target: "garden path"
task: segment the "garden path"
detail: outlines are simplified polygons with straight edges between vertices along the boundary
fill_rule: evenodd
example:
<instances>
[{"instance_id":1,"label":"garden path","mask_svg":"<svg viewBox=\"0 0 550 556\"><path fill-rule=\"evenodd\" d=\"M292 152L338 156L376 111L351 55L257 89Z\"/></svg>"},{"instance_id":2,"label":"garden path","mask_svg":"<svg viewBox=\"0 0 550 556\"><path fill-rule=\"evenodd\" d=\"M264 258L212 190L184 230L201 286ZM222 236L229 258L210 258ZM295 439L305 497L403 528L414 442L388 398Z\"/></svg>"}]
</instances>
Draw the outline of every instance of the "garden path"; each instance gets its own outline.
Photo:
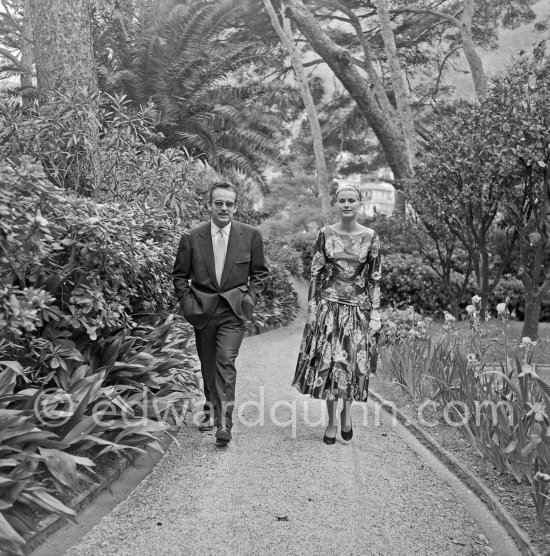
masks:
<instances>
[{"instance_id":1,"label":"garden path","mask_svg":"<svg viewBox=\"0 0 550 556\"><path fill-rule=\"evenodd\" d=\"M365 416L360 404L354 404L355 434L350 444L339 439L333 447L322 443L324 403L304 397L290 387L305 317L303 311L292 326L245 339L238 362L237 410L242 418L236 420L233 442L225 449L215 448L212 433L200 433L191 422L179 432L177 440L147 478L121 503L65 553L70 555L201 554L261 555L274 554L382 554L386 555L433 554L518 554L516 547L488 510L417 446L402 427L394 426L384 414L376 424L377 407L370 401ZM258 420L260 414L264 415L264 426L247 426ZM264 405L262 413L252 401ZM304 286L299 286L301 298L305 295Z\"/></svg>"}]
</instances>

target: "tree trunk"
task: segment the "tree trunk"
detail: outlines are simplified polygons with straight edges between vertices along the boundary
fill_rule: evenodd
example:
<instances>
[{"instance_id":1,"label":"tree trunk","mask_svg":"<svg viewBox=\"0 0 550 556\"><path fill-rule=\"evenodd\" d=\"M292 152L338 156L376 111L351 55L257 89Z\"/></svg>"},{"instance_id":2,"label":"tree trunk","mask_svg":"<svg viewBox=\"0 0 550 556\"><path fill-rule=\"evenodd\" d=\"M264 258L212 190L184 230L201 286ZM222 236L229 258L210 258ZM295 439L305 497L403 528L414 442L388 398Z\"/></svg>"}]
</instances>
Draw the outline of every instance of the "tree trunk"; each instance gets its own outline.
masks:
<instances>
[{"instance_id":1,"label":"tree trunk","mask_svg":"<svg viewBox=\"0 0 550 556\"><path fill-rule=\"evenodd\" d=\"M487 93L487 83L482 62L475 48L472 31L472 21L475 10L475 0L463 0L462 20L448 13L438 11L438 9L413 7L409 6L390 11L396 13L408 12L419 14L428 14L445 20L449 22L458 29L461 35L462 45L463 51L470 70L476 94L479 100L483 99Z\"/></svg>"},{"instance_id":2,"label":"tree trunk","mask_svg":"<svg viewBox=\"0 0 550 556\"><path fill-rule=\"evenodd\" d=\"M99 171L97 156L99 141L99 131L96 116L98 87L93 54L89 0L27 0L32 25L33 45L39 96L45 103L54 106L59 94L68 97L68 101L85 106L80 111L81 115L85 113L87 107L89 115L85 130L88 146L81 145L73 148L79 149L78 157L81 162L72 166L71 174L67 178L65 186L77 192L89 194L95 190Z\"/></svg>"},{"instance_id":3,"label":"tree trunk","mask_svg":"<svg viewBox=\"0 0 550 556\"><path fill-rule=\"evenodd\" d=\"M526 292L525 312L522 332L522 336L526 336L535 341L538 337L538 332L541 307L541 299Z\"/></svg>"},{"instance_id":4,"label":"tree trunk","mask_svg":"<svg viewBox=\"0 0 550 556\"><path fill-rule=\"evenodd\" d=\"M312 47L323 59L329 66L353 99L362 113L369 122L383 150L396 179L401 180L408 177L413 173L408 157L406 144L401 130L394 123L389 116L381 110L374 93L369 84L356 68L349 52L339 46L330 39L301 0L286 0L287 13L302 32Z\"/></svg>"},{"instance_id":5,"label":"tree trunk","mask_svg":"<svg viewBox=\"0 0 550 556\"><path fill-rule=\"evenodd\" d=\"M473 14L475 10L475 0L464 0L464 6L461 29L461 34L463 50L470 69L475 90L478 100L482 100L487 94L487 83L482 62L475 48L472 33L472 24Z\"/></svg>"},{"instance_id":6,"label":"tree trunk","mask_svg":"<svg viewBox=\"0 0 550 556\"><path fill-rule=\"evenodd\" d=\"M329 215L330 205L329 177L323 143L322 132L317 112L301 57L295 43L289 20L282 14L284 28L281 26L270 0L262 0L269 15L271 22L291 60L292 65L309 121L317 172L318 192L321 199L321 207L323 220L326 224Z\"/></svg>"},{"instance_id":7,"label":"tree trunk","mask_svg":"<svg viewBox=\"0 0 550 556\"><path fill-rule=\"evenodd\" d=\"M358 40L362 47L364 59L364 67L374 91L375 95L380 107L387 116L393 118L395 114L395 109L388 98L383 81L374 66L373 56L369 41L362 28L361 21L354 11L337 0L331 0L330 5L335 7L346 15L349 19L351 24L355 29Z\"/></svg>"},{"instance_id":8,"label":"tree trunk","mask_svg":"<svg viewBox=\"0 0 550 556\"><path fill-rule=\"evenodd\" d=\"M488 299L490 294L489 267L489 254L484 240L479 244L481 259L481 305L480 318L483 322L486 321ZM485 234L481 237L485 238Z\"/></svg>"},{"instance_id":9,"label":"tree trunk","mask_svg":"<svg viewBox=\"0 0 550 556\"><path fill-rule=\"evenodd\" d=\"M85 89L91 94L98 89L92 46L89 0L27 0L30 11L35 49L36 70L40 95L47 98L56 92L71 93Z\"/></svg>"},{"instance_id":10,"label":"tree trunk","mask_svg":"<svg viewBox=\"0 0 550 556\"><path fill-rule=\"evenodd\" d=\"M33 66L32 29L30 14L29 0L26 0L22 25L21 50L21 62L24 69L21 75L21 85L22 95L25 96L29 93L33 86Z\"/></svg>"},{"instance_id":11,"label":"tree trunk","mask_svg":"<svg viewBox=\"0 0 550 556\"><path fill-rule=\"evenodd\" d=\"M392 78L392 85L395 96L397 108L403 136L405 141L410 168L414 168L416 147L414 123L409 96L398 56L396 44L386 0L375 0L380 28L380 30L384 44L386 56Z\"/></svg>"}]
</instances>

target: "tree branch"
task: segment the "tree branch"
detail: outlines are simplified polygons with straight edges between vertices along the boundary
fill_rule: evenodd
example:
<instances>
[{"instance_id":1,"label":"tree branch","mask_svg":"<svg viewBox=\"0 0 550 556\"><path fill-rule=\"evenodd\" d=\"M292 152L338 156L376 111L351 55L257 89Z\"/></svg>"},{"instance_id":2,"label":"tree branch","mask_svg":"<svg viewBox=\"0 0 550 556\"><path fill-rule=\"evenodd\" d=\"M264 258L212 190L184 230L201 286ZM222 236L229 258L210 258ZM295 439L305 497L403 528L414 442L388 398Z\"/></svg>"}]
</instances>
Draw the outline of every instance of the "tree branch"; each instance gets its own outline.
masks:
<instances>
[{"instance_id":1,"label":"tree branch","mask_svg":"<svg viewBox=\"0 0 550 556\"><path fill-rule=\"evenodd\" d=\"M429 15L432 15L439 18L444 19L451 23L454 26L460 29L462 25L460 21L456 16L435 10L427 8L414 8L411 7L407 8L393 9L389 12L393 14L410 13ZM462 10L461 8L456 15L458 15Z\"/></svg>"},{"instance_id":2,"label":"tree branch","mask_svg":"<svg viewBox=\"0 0 550 556\"><path fill-rule=\"evenodd\" d=\"M438 74L435 85L434 89L431 96L435 101L435 95L437 94L439 86L443 72L445 66L450 57L460 49L460 46L457 46L449 51L445 56L439 68Z\"/></svg>"},{"instance_id":3,"label":"tree branch","mask_svg":"<svg viewBox=\"0 0 550 556\"><path fill-rule=\"evenodd\" d=\"M357 15L350 9L337 0L321 0L320 4L332 7L341 11L349 17L349 22L354 28L358 39L363 51L365 62L359 65L354 58L355 63L366 71L374 87L377 99L381 108L391 115L393 115L395 111L388 98L382 80L374 68L372 52L368 40L365 36L361 23Z\"/></svg>"},{"instance_id":4,"label":"tree branch","mask_svg":"<svg viewBox=\"0 0 550 556\"><path fill-rule=\"evenodd\" d=\"M1 0L2 6L4 7L5 11L4 15L8 18L17 31L21 32L22 28L22 26L13 16L10 11L9 6L6 1L7 0Z\"/></svg>"},{"instance_id":5,"label":"tree branch","mask_svg":"<svg viewBox=\"0 0 550 556\"><path fill-rule=\"evenodd\" d=\"M21 70L25 69L22 64L20 60L14 55L6 49L0 47L0 55L9 60Z\"/></svg>"}]
</instances>

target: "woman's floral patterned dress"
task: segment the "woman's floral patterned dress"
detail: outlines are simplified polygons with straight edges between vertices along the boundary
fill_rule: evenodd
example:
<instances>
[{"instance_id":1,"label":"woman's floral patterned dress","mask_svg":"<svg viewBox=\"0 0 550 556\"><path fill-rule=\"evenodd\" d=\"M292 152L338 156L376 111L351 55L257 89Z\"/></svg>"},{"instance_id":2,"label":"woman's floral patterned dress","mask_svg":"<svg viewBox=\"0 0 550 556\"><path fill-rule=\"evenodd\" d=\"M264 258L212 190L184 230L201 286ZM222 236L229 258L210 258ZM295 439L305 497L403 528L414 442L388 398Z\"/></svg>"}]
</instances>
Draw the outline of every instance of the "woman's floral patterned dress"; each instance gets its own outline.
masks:
<instances>
[{"instance_id":1,"label":"woman's floral patterned dress","mask_svg":"<svg viewBox=\"0 0 550 556\"><path fill-rule=\"evenodd\" d=\"M328 226L321 229L316 244L312 264L309 294L309 309L316 314L314 327L306 325L301 346L293 384L302 393L317 398L332 400L338 398L366 401L368 393L368 381L370 374L374 373L378 364L378 353L375 338L369 338L369 320L379 320L381 265L379 251L379 238L375 231L368 228L356 235L340 233Z\"/></svg>"}]
</instances>

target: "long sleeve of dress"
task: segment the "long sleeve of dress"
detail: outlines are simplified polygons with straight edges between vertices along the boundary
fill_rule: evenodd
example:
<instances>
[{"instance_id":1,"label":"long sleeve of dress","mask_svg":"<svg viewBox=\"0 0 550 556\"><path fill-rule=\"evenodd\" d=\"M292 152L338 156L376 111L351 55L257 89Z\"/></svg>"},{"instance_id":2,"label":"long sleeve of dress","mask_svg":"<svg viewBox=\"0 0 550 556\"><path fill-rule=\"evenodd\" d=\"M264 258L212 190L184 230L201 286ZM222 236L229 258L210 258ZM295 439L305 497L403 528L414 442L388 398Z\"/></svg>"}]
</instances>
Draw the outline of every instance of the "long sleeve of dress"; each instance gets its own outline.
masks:
<instances>
[{"instance_id":1,"label":"long sleeve of dress","mask_svg":"<svg viewBox=\"0 0 550 556\"><path fill-rule=\"evenodd\" d=\"M366 272L366 284L367 296L370 307L370 321L377 330L380 326L380 291L381 267L380 246L379 237L376 233L372 239L367 257Z\"/></svg>"},{"instance_id":2,"label":"long sleeve of dress","mask_svg":"<svg viewBox=\"0 0 550 556\"><path fill-rule=\"evenodd\" d=\"M324 230L321 228L316 242L314 252L312 259L310 280L308 296L308 312L315 314L317 305L319 300L324 271L327 263L325 255L325 239Z\"/></svg>"}]
</instances>

